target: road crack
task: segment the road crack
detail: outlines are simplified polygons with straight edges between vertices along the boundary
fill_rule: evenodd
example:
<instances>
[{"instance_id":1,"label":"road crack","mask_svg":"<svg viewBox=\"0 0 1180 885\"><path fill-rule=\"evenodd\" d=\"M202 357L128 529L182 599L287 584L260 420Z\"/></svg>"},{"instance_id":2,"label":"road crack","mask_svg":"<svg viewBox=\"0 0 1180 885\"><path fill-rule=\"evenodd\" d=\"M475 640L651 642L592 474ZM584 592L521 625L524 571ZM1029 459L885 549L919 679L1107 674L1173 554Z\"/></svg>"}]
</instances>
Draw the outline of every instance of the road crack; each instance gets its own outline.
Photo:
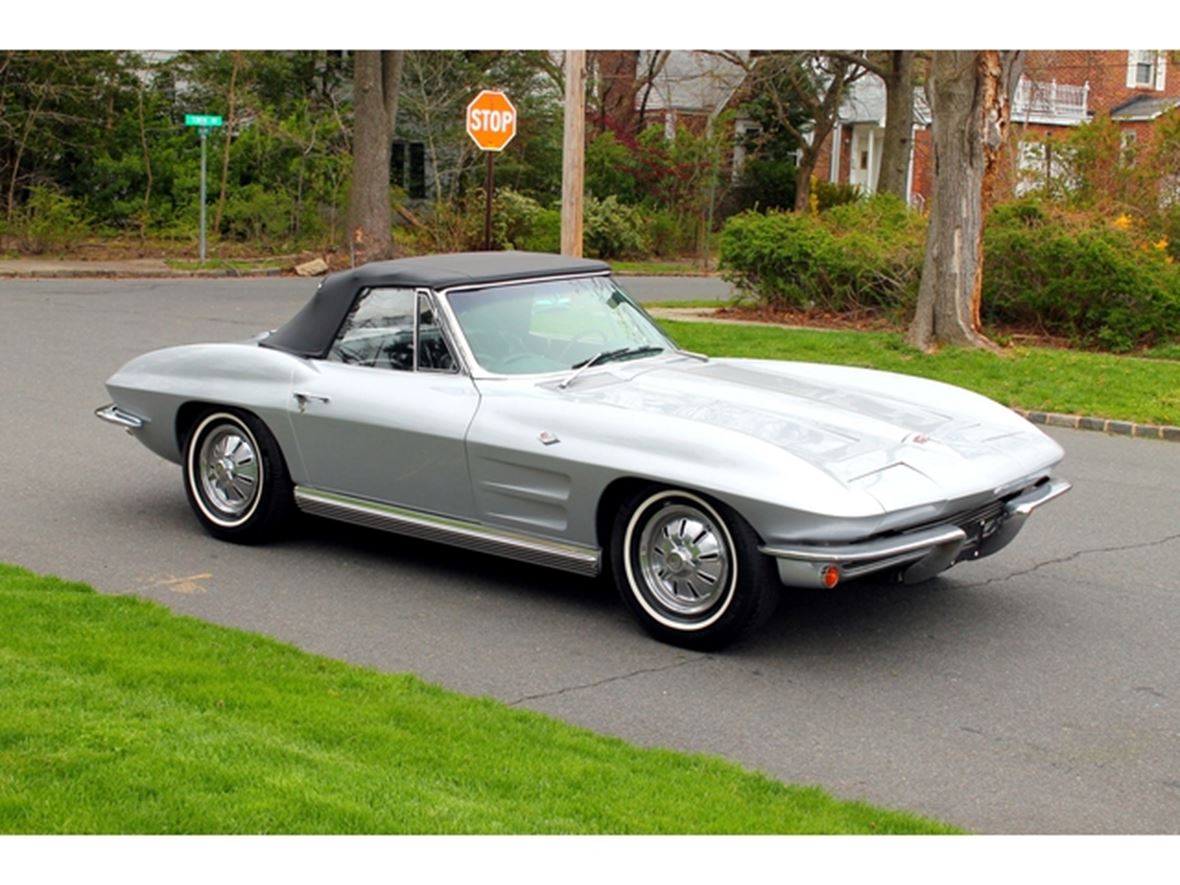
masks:
<instances>
[{"instance_id":1,"label":"road crack","mask_svg":"<svg viewBox=\"0 0 1180 885\"><path fill-rule=\"evenodd\" d=\"M690 658L686 658L664 666L638 669L622 674L611 676L592 682L568 686L551 691L526 696L507 702L507 706L514 707L528 702L547 699L574 692L593 689L616 682L628 680L638 676L662 673L713 660L713 655L701 655Z\"/></svg>"},{"instance_id":2,"label":"road crack","mask_svg":"<svg viewBox=\"0 0 1180 885\"><path fill-rule=\"evenodd\" d=\"M1157 540L1105 547L1082 549L1061 557L1047 560L1036 564L1028 568L1017 571L1001 577L990 578L986 580L966 585L968 589L1004 582L1031 574L1043 568L1068 563L1088 555L1114 553L1148 549L1159 547L1171 542L1180 541L1180 534L1174 534Z\"/></svg>"}]
</instances>

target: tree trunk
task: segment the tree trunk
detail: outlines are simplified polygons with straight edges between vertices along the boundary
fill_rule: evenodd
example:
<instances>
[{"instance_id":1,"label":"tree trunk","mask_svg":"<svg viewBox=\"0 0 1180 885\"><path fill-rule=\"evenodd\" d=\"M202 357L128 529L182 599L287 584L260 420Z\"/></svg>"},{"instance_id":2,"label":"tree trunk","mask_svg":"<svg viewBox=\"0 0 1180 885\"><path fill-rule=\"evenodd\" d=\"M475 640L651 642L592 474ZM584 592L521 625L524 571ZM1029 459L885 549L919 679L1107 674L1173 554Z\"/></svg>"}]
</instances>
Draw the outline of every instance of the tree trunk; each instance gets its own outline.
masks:
<instances>
[{"instance_id":1,"label":"tree trunk","mask_svg":"<svg viewBox=\"0 0 1180 885\"><path fill-rule=\"evenodd\" d=\"M153 176L149 146L147 140L144 101L145 83L140 79L138 95L138 116L140 143L143 154L144 167L146 179L142 213L140 219L140 236L141 244L146 238L146 232L150 217L150 201L153 182Z\"/></svg>"},{"instance_id":2,"label":"tree trunk","mask_svg":"<svg viewBox=\"0 0 1180 885\"><path fill-rule=\"evenodd\" d=\"M392 217L390 201L390 154L403 55L402 51L356 51L354 55L354 97L353 169L349 203L349 235L357 262L393 258Z\"/></svg>"},{"instance_id":3,"label":"tree trunk","mask_svg":"<svg viewBox=\"0 0 1180 885\"><path fill-rule=\"evenodd\" d=\"M889 65L884 78L886 90L886 119L877 192L882 193L891 193L906 201L908 195L909 164L912 149L914 116L913 109L913 90L914 50L889 52Z\"/></svg>"},{"instance_id":4,"label":"tree trunk","mask_svg":"<svg viewBox=\"0 0 1180 885\"><path fill-rule=\"evenodd\" d=\"M800 158L797 170L794 211L802 213L810 210L811 183L819 153L818 149L829 137L834 125L822 126L817 119L811 144L804 143L800 150Z\"/></svg>"},{"instance_id":5,"label":"tree trunk","mask_svg":"<svg viewBox=\"0 0 1180 885\"><path fill-rule=\"evenodd\" d=\"M229 158L236 124L236 84L239 71L242 65L242 51L234 51L227 97L228 109L224 137L219 194L212 227L215 237L219 237L227 196Z\"/></svg>"},{"instance_id":6,"label":"tree trunk","mask_svg":"<svg viewBox=\"0 0 1180 885\"><path fill-rule=\"evenodd\" d=\"M933 119L934 188L917 309L907 337L910 344L928 351L941 344L992 346L982 333L979 314L983 263L982 245L985 183L990 187L1007 132L1011 99L1023 60L1023 51L939 51L934 54L928 87Z\"/></svg>"},{"instance_id":7,"label":"tree trunk","mask_svg":"<svg viewBox=\"0 0 1180 885\"><path fill-rule=\"evenodd\" d=\"M638 67L640 53L636 50L599 51L595 54L598 76L598 99L597 132L601 133L609 127L615 131L630 134L638 128L636 120L636 98L639 86Z\"/></svg>"},{"instance_id":8,"label":"tree trunk","mask_svg":"<svg viewBox=\"0 0 1180 885\"><path fill-rule=\"evenodd\" d=\"M810 210L811 182L820 151L835 127L844 96L850 84L863 75L865 69L843 54L830 56L826 86L820 100L808 107L814 121L809 140L801 139L800 160L796 179L795 212L802 212ZM772 94L780 118L790 131L789 116L781 96Z\"/></svg>"}]
</instances>

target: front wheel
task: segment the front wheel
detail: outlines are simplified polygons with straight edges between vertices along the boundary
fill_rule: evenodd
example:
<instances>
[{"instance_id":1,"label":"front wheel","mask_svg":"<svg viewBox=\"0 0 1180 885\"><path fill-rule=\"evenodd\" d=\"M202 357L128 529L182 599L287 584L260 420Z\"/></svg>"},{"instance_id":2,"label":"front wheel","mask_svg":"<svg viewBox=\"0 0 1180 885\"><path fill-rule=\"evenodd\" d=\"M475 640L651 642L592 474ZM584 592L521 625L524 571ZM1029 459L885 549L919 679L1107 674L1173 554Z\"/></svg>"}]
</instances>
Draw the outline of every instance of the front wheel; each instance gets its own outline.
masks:
<instances>
[{"instance_id":1,"label":"front wheel","mask_svg":"<svg viewBox=\"0 0 1180 885\"><path fill-rule=\"evenodd\" d=\"M758 550L758 538L746 521L730 508L683 489L646 488L626 500L613 530L610 550L613 575L622 599L648 633L665 642L695 649L710 649L729 644L764 623L778 602L776 574L772 561Z\"/></svg>"},{"instance_id":2,"label":"front wheel","mask_svg":"<svg viewBox=\"0 0 1180 885\"><path fill-rule=\"evenodd\" d=\"M184 483L189 503L202 526L215 538L242 543L254 543L270 539L288 520L293 510L292 485L282 454L273 436L260 420L249 414L226 410L211 410L200 417L188 435L185 446Z\"/></svg>"}]
</instances>

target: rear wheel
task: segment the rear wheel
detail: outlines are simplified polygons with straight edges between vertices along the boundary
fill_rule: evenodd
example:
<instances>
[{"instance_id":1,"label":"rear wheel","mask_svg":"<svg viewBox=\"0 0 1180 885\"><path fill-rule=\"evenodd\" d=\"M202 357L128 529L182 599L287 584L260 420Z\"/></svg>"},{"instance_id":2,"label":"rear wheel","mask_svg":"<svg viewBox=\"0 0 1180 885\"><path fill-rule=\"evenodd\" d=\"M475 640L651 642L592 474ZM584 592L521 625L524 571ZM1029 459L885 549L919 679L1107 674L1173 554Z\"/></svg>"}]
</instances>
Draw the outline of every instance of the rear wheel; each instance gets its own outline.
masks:
<instances>
[{"instance_id":1,"label":"rear wheel","mask_svg":"<svg viewBox=\"0 0 1180 885\"><path fill-rule=\"evenodd\" d=\"M650 634L671 644L700 649L716 648L731 643L763 623L771 615L779 597L773 561L758 551L758 539L752 528L732 509L685 490L649 487L628 498L612 531L611 562L616 585L626 605Z\"/></svg>"},{"instance_id":2,"label":"rear wheel","mask_svg":"<svg viewBox=\"0 0 1180 885\"><path fill-rule=\"evenodd\" d=\"M244 543L255 543L270 539L289 519L293 511L292 484L281 452L273 436L262 422L252 415L234 410L209 410L195 422L185 444L184 477L185 490L192 509L205 530L219 539Z\"/></svg>"}]
</instances>

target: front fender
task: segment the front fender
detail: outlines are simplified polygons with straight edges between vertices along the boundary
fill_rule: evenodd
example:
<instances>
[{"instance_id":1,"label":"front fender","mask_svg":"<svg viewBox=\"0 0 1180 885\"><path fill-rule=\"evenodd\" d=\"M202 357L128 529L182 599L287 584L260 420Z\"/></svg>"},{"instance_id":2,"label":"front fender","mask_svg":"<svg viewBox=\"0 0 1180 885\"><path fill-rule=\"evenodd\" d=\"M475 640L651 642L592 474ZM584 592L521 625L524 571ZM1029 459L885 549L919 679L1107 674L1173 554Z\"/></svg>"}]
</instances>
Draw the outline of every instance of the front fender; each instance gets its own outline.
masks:
<instances>
[{"instance_id":1,"label":"front fender","mask_svg":"<svg viewBox=\"0 0 1180 885\"><path fill-rule=\"evenodd\" d=\"M731 428L573 399L558 391L533 384L501 381L480 383L481 405L468 433L468 457L480 518L493 523L547 532L578 543L597 544L596 507L604 489L619 478L635 478L703 492L725 502L744 515L764 539L819 532L851 524L875 523L884 515L881 505L868 494L850 489L830 475L779 447Z\"/></svg>"}]
</instances>

